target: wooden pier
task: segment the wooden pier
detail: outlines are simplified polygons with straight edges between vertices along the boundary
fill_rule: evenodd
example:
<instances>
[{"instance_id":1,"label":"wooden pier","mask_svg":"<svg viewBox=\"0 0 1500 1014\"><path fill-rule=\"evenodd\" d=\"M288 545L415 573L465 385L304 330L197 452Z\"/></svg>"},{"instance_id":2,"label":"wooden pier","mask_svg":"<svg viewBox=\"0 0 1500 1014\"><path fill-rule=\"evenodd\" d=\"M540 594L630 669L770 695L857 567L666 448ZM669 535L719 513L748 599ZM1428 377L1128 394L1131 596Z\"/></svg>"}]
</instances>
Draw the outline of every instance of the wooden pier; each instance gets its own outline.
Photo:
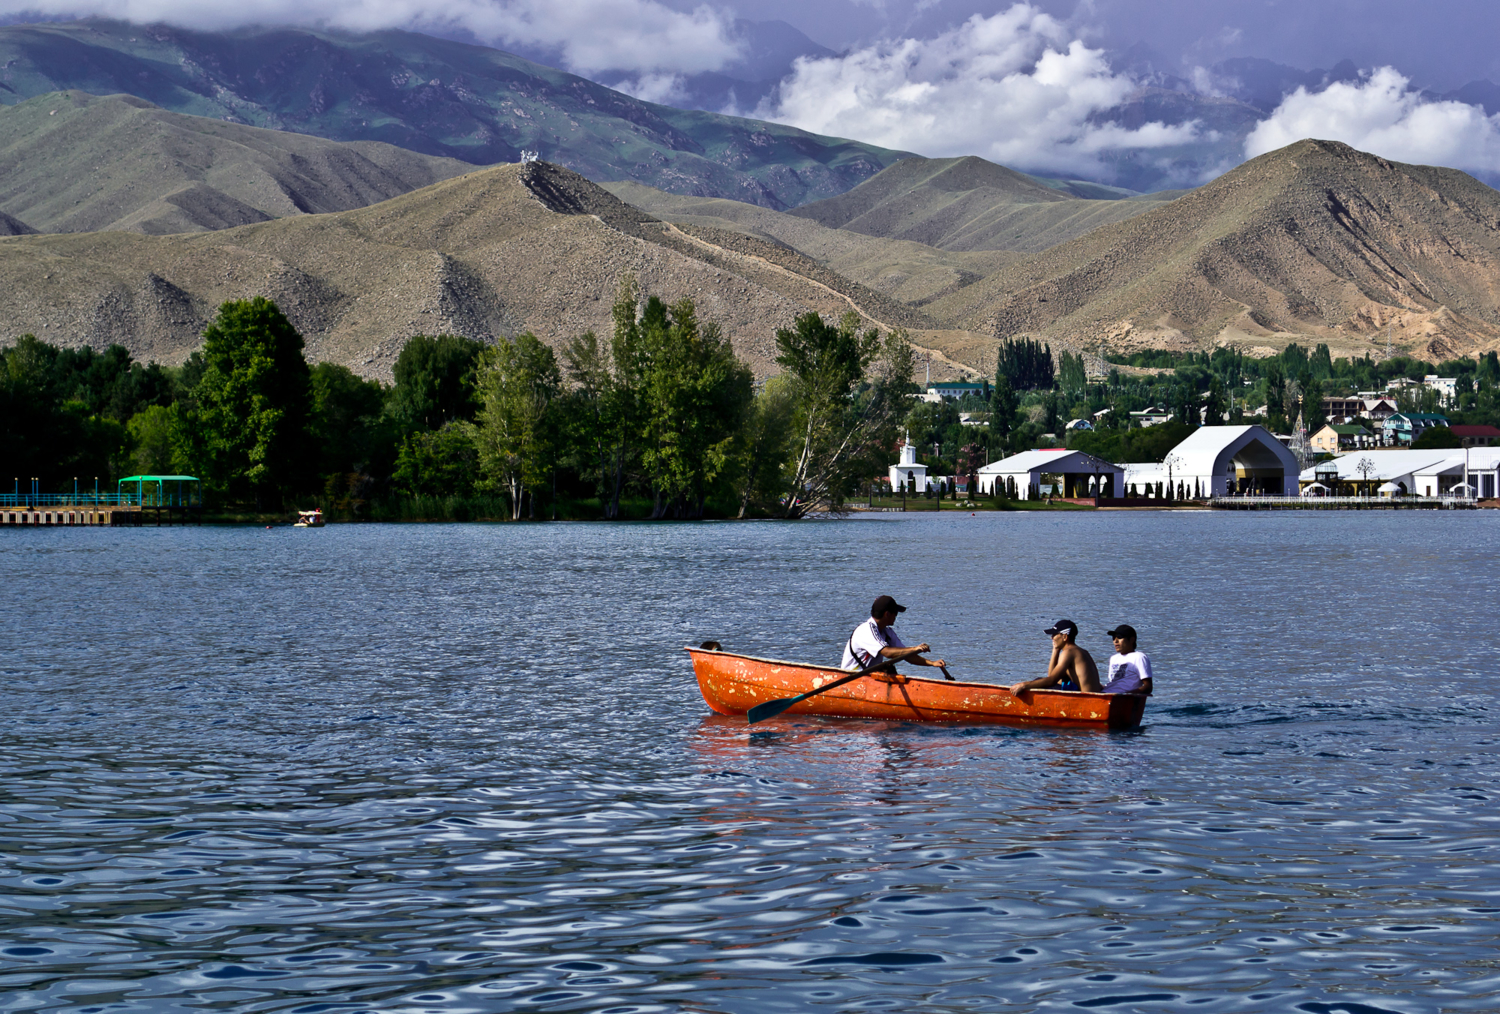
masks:
<instances>
[{"instance_id":1,"label":"wooden pier","mask_svg":"<svg viewBox=\"0 0 1500 1014\"><path fill-rule=\"evenodd\" d=\"M63 505L0 507L0 526L68 526L155 527L202 523L202 507L101 504L87 504Z\"/></svg>"}]
</instances>

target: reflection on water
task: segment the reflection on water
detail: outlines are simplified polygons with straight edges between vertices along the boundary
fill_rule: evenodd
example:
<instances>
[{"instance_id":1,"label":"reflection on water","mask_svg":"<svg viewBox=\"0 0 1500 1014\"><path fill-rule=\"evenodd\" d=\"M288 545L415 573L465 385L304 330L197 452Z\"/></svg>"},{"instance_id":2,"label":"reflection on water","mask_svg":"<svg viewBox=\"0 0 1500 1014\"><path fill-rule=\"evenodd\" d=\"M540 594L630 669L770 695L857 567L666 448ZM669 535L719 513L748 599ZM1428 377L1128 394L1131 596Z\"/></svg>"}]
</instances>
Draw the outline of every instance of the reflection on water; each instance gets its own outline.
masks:
<instances>
[{"instance_id":1,"label":"reflection on water","mask_svg":"<svg viewBox=\"0 0 1500 1014\"><path fill-rule=\"evenodd\" d=\"M718 1011L1008 1010L1405 1012L1497 1010L1495 632L1488 580L1500 554L1489 511L1402 517L1209 515L899 518L806 525L340 527L294 530L0 531L7 584L0 720L0 1006L33 1011ZM964 676L1005 681L1037 673L1047 654L1046 622L1070 614L1096 654L1115 622L1138 626L1160 683L1138 732L954 727L785 717L755 728L706 711L679 646L712 637L755 654L829 661L879 591L911 604L901 629L936 646Z\"/></svg>"}]
</instances>

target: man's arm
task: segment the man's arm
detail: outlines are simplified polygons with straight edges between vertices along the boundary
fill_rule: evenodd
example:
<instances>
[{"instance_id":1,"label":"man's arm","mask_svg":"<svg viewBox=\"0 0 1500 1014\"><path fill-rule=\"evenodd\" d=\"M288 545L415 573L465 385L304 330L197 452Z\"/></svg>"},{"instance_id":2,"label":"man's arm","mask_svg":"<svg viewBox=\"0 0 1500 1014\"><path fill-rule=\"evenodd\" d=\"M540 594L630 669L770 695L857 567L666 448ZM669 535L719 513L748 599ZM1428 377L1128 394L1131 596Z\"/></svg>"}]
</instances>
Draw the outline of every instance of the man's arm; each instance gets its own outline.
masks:
<instances>
[{"instance_id":1,"label":"man's arm","mask_svg":"<svg viewBox=\"0 0 1500 1014\"><path fill-rule=\"evenodd\" d=\"M1050 673L1046 676L1031 680L1016 683L1009 688L1012 695L1019 695L1022 691L1034 689L1042 689L1053 686L1061 682L1062 676Z\"/></svg>"},{"instance_id":2,"label":"man's arm","mask_svg":"<svg viewBox=\"0 0 1500 1014\"><path fill-rule=\"evenodd\" d=\"M1054 644L1049 658L1047 675L1036 679L1015 683L1009 689L1014 696L1025 690L1046 688L1058 684L1063 678L1066 673L1066 667L1060 663L1061 648Z\"/></svg>"}]
</instances>

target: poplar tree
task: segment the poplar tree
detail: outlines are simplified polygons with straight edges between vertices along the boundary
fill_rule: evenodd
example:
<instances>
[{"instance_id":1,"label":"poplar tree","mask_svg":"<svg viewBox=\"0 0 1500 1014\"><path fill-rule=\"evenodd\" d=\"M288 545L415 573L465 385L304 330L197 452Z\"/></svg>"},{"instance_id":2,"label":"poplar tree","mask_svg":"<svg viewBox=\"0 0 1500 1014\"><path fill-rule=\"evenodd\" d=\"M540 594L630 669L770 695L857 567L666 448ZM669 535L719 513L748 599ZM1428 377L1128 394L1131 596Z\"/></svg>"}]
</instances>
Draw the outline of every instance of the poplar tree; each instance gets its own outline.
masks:
<instances>
[{"instance_id":1,"label":"poplar tree","mask_svg":"<svg viewBox=\"0 0 1500 1014\"><path fill-rule=\"evenodd\" d=\"M548 479L554 463L556 445L551 406L562 384L554 352L528 331L487 351L481 359L478 387L481 405L475 439L487 486L502 490L510 500L512 520L522 517L524 495L530 493L533 516L536 490Z\"/></svg>"},{"instance_id":2,"label":"poplar tree","mask_svg":"<svg viewBox=\"0 0 1500 1014\"><path fill-rule=\"evenodd\" d=\"M894 444L897 419L904 415L915 360L905 332L898 329L882 337L876 328L860 330L860 318L851 311L833 325L814 312L798 316L793 328L776 331L777 359L791 388L795 409L792 444L787 477L785 516L801 517L817 503L836 507Z\"/></svg>"}]
</instances>

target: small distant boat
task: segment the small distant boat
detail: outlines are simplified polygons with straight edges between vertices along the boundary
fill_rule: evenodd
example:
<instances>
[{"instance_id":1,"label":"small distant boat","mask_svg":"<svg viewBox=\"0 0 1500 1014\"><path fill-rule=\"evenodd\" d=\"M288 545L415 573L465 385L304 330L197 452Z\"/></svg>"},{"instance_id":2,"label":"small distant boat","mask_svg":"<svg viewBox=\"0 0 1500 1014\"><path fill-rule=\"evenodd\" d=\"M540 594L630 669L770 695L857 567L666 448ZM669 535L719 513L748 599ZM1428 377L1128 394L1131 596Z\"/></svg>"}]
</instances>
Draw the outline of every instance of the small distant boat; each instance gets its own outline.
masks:
<instances>
[{"instance_id":1,"label":"small distant boat","mask_svg":"<svg viewBox=\"0 0 1500 1014\"><path fill-rule=\"evenodd\" d=\"M298 520L294 523L294 527L313 528L325 526L325 521L321 509L299 510Z\"/></svg>"},{"instance_id":2,"label":"small distant boat","mask_svg":"<svg viewBox=\"0 0 1500 1014\"><path fill-rule=\"evenodd\" d=\"M988 723L1128 730L1140 724L1147 697L1131 694L1104 694L1032 689L1019 698L1002 685L911 677L898 684L864 676L791 707L785 714L946 723ZM723 715L746 715L753 706L774 700L794 697L851 674L837 668L765 659L722 651L688 647L700 688L708 707Z\"/></svg>"}]
</instances>

